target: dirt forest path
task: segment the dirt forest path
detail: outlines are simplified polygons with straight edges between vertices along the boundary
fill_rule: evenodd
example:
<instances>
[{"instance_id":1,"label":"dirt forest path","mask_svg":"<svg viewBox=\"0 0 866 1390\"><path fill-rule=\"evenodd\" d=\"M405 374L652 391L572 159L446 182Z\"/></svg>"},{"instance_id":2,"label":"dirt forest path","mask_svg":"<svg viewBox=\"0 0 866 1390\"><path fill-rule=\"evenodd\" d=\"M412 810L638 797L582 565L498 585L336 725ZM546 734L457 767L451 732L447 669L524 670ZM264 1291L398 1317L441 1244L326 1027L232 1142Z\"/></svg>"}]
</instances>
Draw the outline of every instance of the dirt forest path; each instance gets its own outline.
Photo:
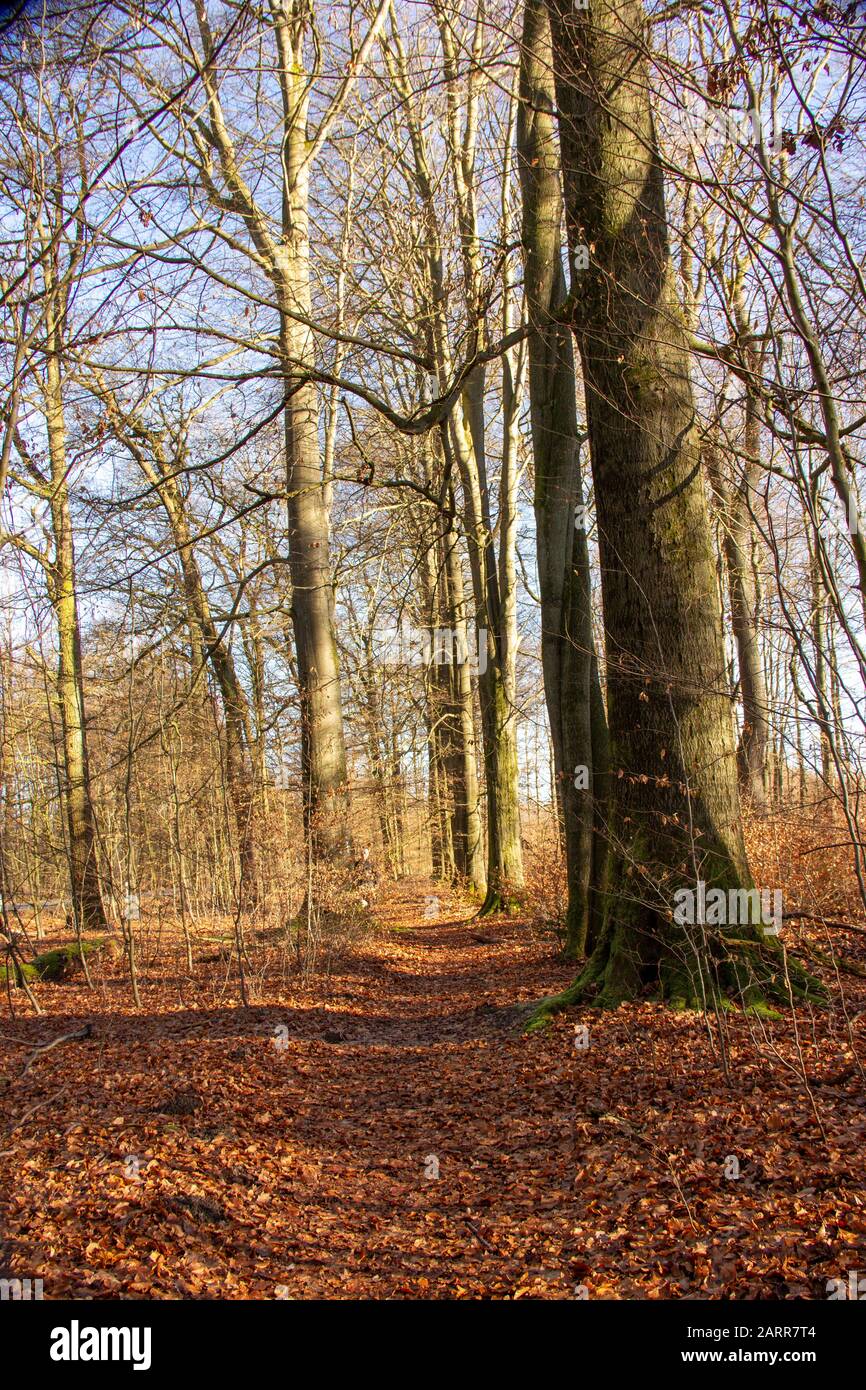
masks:
<instances>
[{"instance_id":1,"label":"dirt forest path","mask_svg":"<svg viewBox=\"0 0 866 1390\"><path fill-rule=\"evenodd\" d=\"M415 881L388 888L377 908L378 926L307 987L284 973L273 946L256 947L247 1009L224 962L197 966L194 983L174 956L143 961L142 1012L134 1010L121 964L96 974L93 992L79 982L39 987L45 1016L7 1018L0 1028L0 1275L43 1279L45 1298L331 1298L824 1297L825 1281L862 1262L866 1117L860 1080L833 1022L816 1021L813 1073L823 1067L828 1093L797 1088L790 1027L760 1028L744 1017L724 1020L727 1076L716 1031L697 1015L675 1015L647 1001L609 1013L561 1017L542 1035L521 1035L519 1005L562 987L573 973L547 937L514 919L472 920L470 907L428 883ZM42 1054L20 1075L33 1047L87 1024L92 1032ZM739 1181L726 1181L726 1159L733 1152L742 1166ZM575 1049L578 1018L588 1021L590 1046Z\"/></svg>"},{"instance_id":2,"label":"dirt forest path","mask_svg":"<svg viewBox=\"0 0 866 1390\"><path fill-rule=\"evenodd\" d=\"M539 1072L516 1028L515 1004L561 986L569 971L551 963L550 945L529 940L525 925L508 921L473 923L468 905L444 897L441 887L417 881L394 887L377 911L380 929L336 964L330 976L273 1003L216 1009L174 980L144 984L145 1017L132 1012L122 979L112 980L99 1005L75 984L40 991L53 1016L18 1022L11 1033L34 1044L91 1021L94 1038L64 1045L38 1061L15 1095L15 1110L37 1109L18 1124L7 1150L5 1267L43 1276L46 1297L141 1297L146 1286L156 1297L350 1297L513 1296L522 1290L570 1297L569 1226L573 1206L569 1080L563 1071Z\"/></svg>"},{"instance_id":3,"label":"dirt forest path","mask_svg":"<svg viewBox=\"0 0 866 1390\"><path fill-rule=\"evenodd\" d=\"M563 974L522 960L516 925L471 922L465 904L442 905L437 917L418 919L418 901L433 903L436 885L410 884L379 910L386 934L354 966L354 976L331 1003L328 1036L344 1040L317 1050L316 1093L296 1133L314 1162L322 1164L323 1190L313 1221L331 1233L323 1265L310 1278L309 1292L334 1293L342 1286L365 1296L511 1294L541 1279L545 1294L555 1285L561 1297L571 1296L568 1265L563 1256L573 1202L570 1109L551 1076L540 1078L519 1036L515 998L531 999L557 985Z\"/></svg>"}]
</instances>

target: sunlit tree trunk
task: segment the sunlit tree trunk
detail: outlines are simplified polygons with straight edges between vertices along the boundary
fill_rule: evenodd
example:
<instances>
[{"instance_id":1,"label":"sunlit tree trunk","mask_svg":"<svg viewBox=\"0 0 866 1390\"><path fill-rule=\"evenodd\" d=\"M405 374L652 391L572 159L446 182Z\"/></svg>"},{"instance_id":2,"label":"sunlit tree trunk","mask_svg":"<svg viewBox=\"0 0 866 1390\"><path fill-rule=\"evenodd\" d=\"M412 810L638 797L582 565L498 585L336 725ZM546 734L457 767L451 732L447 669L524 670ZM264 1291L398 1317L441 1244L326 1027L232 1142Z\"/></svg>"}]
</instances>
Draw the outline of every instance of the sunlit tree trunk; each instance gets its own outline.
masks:
<instances>
[{"instance_id":1,"label":"sunlit tree trunk","mask_svg":"<svg viewBox=\"0 0 866 1390\"><path fill-rule=\"evenodd\" d=\"M106 930L107 924L100 886L96 828L92 803L73 534L69 502L66 433L59 360L59 330L52 324L44 385L44 406L47 431L51 484L50 508L53 544L51 563L47 571L49 594L57 624L58 649L57 690L61 721L65 778L65 794L71 891L76 923L81 931Z\"/></svg>"},{"instance_id":2,"label":"sunlit tree trunk","mask_svg":"<svg viewBox=\"0 0 866 1390\"><path fill-rule=\"evenodd\" d=\"M559 803L562 815L568 882L566 948L576 956L592 945L592 924L597 917L606 856L603 836L595 834L596 806L603 807L607 757L606 718L599 684L592 629L590 568L579 454L574 351L570 327L553 316L566 298L561 261L562 196L555 124L555 98L549 21L545 0L527 0L521 50L521 100L517 129L522 198L525 289L532 332L530 340L530 409L535 469L535 510L542 627L542 662Z\"/></svg>"},{"instance_id":3,"label":"sunlit tree trunk","mask_svg":"<svg viewBox=\"0 0 866 1390\"><path fill-rule=\"evenodd\" d=\"M339 665L335 633L326 490L318 432L318 403L310 278L308 121L310 90L305 51L311 15L303 0L270 0L269 13L276 45L278 83L282 105L282 138L279 146L281 201L278 235L243 176L219 97L216 51L205 4L196 0L196 16L208 67L201 75L210 117L205 137L218 155L231 207L246 224L256 261L268 275L277 301L279 359L283 376L289 566L293 588L291 615L299 683L304 821L313 857L336 858L349 850L348 793Z\"/></svg>"},{"instance_id":4,"label":"sunlit tree trunk","mask_svg":"<svg viewBox=\"0 0 866 1390\"><path fill-rule=\"evenodd\" d=\"M486 431L486 372L476 368L467 382L461 410L453 413L450 421L452 445L460 474L478 642L486 644L486 661L479 664L478 680L487 802L487 890L481 913L499 910L510 902L513 891L522 888L524 880L520 831L519 778L514 691L516 636L514 617L513 549L516 535L514 493L508 489L508 468L515 463L508 455L509 395L515 391L514 358L505 356L503 484L499 499L499 556L494 541L488 474ZM479 345L486 334L475 164L479 67L471 67L461 121L457 45L449 14L437 3L435 9L442 47L445 82L447 147L456 197L465 301ZM483 10L478 7L473 34L473 54L480 55L483 29Z\"/></svg>"},{"instance_id":5,"label":"sunlit tree trunk","mask_svg":"<svg viewBox=\"0 0 866 1390\"><path fill-rule=\"evenodd\" d=\"M471 670L467 662L453 663L448 671L449 691L447 722L447 757L452 807L451 832L456 874L475 893L483 890L486 877L483 840L483 829L479 798L474 699ZM457 643L465 652L468 642L468 628L463 574L456 530L449 523L443 538L443 575L447 600L448 627L457 634Z\"/></svg>"},{"instance_id":6,"label":"sunlit tree trunk","mask_svg":"<svg viewBox=\"0 0 866 1390\"><path fill-rule=\"evenodd\" d=\"M348 790L338 654L334 626L328 523L318 431L318 397L315 382L303 382L304 374L315 370L309 257L309 161L307 155L307 118L310 87L304 60L307 12L303 5L283 2L273 4L279 57L284 123L281 155L284 167L282 241L276 256L276 281L280 304L280 345L285 377L285 422L290 570L292 583L292 619L300 685L303 790L305 820L315 852L329 859L344 854L348 847Z\"/></svg>"}]
</instances>

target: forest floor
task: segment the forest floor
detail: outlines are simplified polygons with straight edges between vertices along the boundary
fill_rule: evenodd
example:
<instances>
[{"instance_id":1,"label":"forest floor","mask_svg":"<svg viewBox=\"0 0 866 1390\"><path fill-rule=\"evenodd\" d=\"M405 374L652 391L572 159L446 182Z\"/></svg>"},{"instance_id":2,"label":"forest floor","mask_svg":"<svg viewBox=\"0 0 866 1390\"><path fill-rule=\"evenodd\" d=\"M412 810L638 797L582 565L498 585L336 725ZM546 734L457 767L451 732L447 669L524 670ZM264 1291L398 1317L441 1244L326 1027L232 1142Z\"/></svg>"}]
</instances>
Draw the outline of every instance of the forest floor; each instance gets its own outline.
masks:
<instances>
[{"instance_id":1,"label":"forest floor","mask_svg":"<svg viewBox=\"0 0 866 1390\"><path fill-rule=\"evenodd\" d=\"M80 980L37 987L44 1015L34 1018L21 990L0 1025L0 1274L43 1279L45 1299L190 1298L826 1298L827 1281L866 1267L866 1092L860 1058L866 1029L865 980L844 975L844 998L818 1013L801 1009L778 1023L671 1013L649 1002L558 1017L544 1034L521 1034L522 1005L563 986L573 974L552 940L519 919L472 921L469 905L422 881L391 886L376 907L376 924L333 962L330 974L303 982L286 974L277 946L257 944L248 1008L237 1001L237 980L221 960L198 966L191 980L175 941L142 960L142 1010L133 1006L122 961L95 964L93 990ZM36 1046L89 1023L92 1034L39 1053L22 1073ZM843 949L863 964L865 937L846 936ZM575 1023L589 1026L589 1047L575 1050ZM439 915L423 915L435 892Z\"/></svg>"}]
</instances>

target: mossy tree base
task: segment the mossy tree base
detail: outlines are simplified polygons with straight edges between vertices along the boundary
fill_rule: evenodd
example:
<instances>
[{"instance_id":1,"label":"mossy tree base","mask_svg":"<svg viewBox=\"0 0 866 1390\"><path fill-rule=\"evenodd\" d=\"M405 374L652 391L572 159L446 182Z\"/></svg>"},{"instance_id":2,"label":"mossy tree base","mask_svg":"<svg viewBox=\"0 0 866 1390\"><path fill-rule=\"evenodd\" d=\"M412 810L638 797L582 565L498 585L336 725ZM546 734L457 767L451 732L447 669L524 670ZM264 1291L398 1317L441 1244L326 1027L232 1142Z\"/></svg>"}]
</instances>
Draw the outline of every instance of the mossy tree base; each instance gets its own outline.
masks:
<instances>
[{"instance_id":1,"label":"mossy tree base","mask_svg":"<svg viewBox=\"0 0 866 1390\"><path fill-rule=\"evenodd\" d=\"M525 1028L530 1033L546 1026L554 1015L580 1003L612 1009L624 1002L649 998L675 1009L706 1012L740 1008L749 1013L778 1019L779 1015L771 1005L801 1002L826 1003L824 986L788 955L778 939L749 926L735 928L736 936L708 928L673 929L665 922L661 933L656 922L656 931L642 933L619 924L611 925L576 979L562 992L542 1000L533 1011Z\"/></svg>"},{"instance_id":2,"label":"mossy tree base","mask_svg":"<svg viewBox=\"0 0 866 1390\"><path fill-rule=\"evenodd\" d=\"M63 946L37 956L33 963L41 979L46 980L61 980L70 977L81 963L83 957L97 955L105 949L108 942L104 939L89 939Z\"/></svg>"},{"instance_id":3,"label":"mossy tree base","mask_svg":"<svg viewBox=\"0 0 866 1390\"><path fill-rule=\"evenodd\" d=\"M500 914L510 915L520 910L521 904L519 897L515 892L502 889L488 888L483 902L476 915L479 918Z\"/></svg>"},{"instance_id":4,"label":"mossy tree base","mask_svg":"<svg viewBox=\"0 0 866 1390\"><path fill-rule=\"evenodd\" d=\"M92 957L103 951L109 943L105 938L85 940L49 950L35 957L32 962L16 964L13 972L16 984L20 984L21 973L28 981L37 980L56 982L70 978L80 964L83 956ZM0 972L0 980L5 981L8 967L1 967Z\"/></svg>"}]
</instances>

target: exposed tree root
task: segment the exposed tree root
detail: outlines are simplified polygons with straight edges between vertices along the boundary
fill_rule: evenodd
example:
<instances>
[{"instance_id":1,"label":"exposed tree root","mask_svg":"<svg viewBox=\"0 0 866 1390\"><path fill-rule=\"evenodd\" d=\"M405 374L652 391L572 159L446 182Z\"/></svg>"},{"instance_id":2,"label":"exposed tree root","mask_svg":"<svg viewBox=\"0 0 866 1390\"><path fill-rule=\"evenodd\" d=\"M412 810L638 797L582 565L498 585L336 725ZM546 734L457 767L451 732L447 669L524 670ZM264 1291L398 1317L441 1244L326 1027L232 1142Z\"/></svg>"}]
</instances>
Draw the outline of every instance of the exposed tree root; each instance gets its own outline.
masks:
<instances>
[{"instance_id":1,"label":"exposed tree root","mask_svg":"<svg viewBox=\"0 0 866 1390\"><path fill-rule=\"evenodd\" d=\"M826 1002L826 992L820 982L803 968L774 937L751 936L736 938L708 933L699 946L686 940L654 942L655 953L626 947L626 930L619 926L607 934L574 981L563 991L540 1001L532 1013L524 1031L532 1032L545 1027L554 1015L578 1004L611 1009L628 1000L648 997L677 1010L712 1012L741 1008L754 1015L779 1019L773 1004L789 1005L801 1001L819 1005Z\"/></svg>"},{"instance_id":2,"label":"exposed tree root","mask_svg":"<svg viewBox=\"0 0 866 1390\"><path fill-rule=\"evenodd\" d=\"M488 888L484 901L476 914L476 918L481 918L502 913L509 914L518 910L520 906L519 898L512 892L508 892L502 889Z\"/></svg>"}]
</instances>

